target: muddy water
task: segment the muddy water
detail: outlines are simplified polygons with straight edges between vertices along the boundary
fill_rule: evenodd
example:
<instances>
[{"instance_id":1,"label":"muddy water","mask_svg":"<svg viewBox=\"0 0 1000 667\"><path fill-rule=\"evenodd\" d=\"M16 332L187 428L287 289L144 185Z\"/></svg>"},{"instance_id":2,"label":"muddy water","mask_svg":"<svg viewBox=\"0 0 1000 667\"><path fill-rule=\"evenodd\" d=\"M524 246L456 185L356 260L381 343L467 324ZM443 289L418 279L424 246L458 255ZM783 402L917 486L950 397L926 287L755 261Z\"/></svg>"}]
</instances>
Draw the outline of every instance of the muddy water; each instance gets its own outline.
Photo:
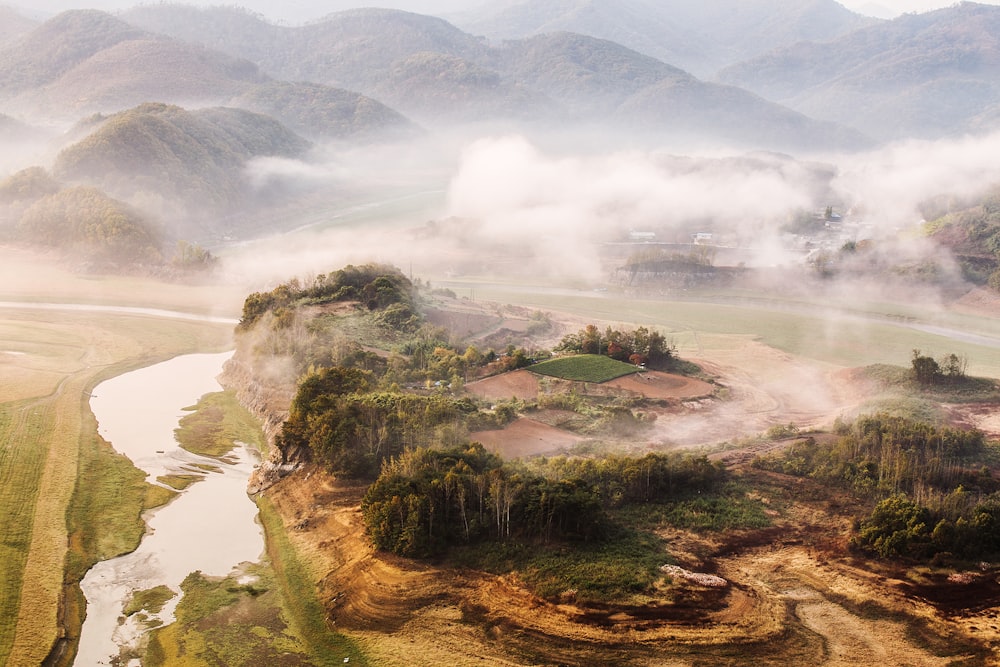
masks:
<instances>
[{"instance_id":1,"label":"muddy water","mask_svg":"<svg viewBox=\"0 0 1000 667\"><path fill-rule=\"evenodd\" d=\"M123 650L137 646L145 630L138 613L124 620L123 609L134 593L164 584L178 594L157 614L148 616L165 624L170 623L180 595L180 584L189 573L198 570L209 576L226 576L242 563L258 561L265 548L255 506L246 494L246 485L255 460L242 446L232 452L232 463L203 458L181 450L173 436L184 408L194 405L202 395L221 390L215 379L230 353L206 355L188 355L106 381L95 388L90 402L102 436L147 474L150 483L163 474L197 472L196 464L209 464L218 468L185 490L170 503L147 514L148 531L136 552L95 565L80 584L87 599L87 615L75 664L81 667L110 664ZM137 659L117 664L139 665Z\"/></svg>"}]
</instances>

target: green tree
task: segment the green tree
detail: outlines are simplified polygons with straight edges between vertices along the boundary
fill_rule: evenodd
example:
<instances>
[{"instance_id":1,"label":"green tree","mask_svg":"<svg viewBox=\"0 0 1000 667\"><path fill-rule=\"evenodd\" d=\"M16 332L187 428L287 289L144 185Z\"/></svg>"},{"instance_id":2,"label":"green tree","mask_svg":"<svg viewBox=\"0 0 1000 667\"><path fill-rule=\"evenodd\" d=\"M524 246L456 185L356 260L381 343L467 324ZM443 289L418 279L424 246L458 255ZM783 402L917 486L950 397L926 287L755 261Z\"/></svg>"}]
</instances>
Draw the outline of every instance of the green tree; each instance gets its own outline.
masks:
<instances>
[{"instance_id":1,"label":"green tree","mask_svg":"<svg viewBox=\"0 0 1000 667\"><path fill-rule=\"evenodd\" d=\"M911 500L904 494L897 494L883 500L876 505L871 515L862 521L855 542L862 549L873 552L884 559L902 556L919 557L926 555L932 542L932 530L928 527L931 519L929 511Z\"/></svg>"},{"instance_id":2,"label":"green tree","mask_svg":"<svg viewBox=\"0 0 1000 667\"><path fill-rule=\"evenodd\" d=\"M921 386L926 388L935 384L940 378L942 374L940 366L937 361L931 357L921 355L920 349L914 349L912 355L911 361L914 378Z\"/></svg>"}]
</instances>

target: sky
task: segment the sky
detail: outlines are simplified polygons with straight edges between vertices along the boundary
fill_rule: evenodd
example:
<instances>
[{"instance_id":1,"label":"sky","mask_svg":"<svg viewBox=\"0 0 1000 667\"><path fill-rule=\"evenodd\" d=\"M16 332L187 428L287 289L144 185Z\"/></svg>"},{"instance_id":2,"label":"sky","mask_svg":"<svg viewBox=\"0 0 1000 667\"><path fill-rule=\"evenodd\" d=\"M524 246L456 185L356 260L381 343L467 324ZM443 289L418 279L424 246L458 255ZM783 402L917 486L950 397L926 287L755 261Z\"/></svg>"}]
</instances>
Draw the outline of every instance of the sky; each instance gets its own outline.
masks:
<instances>
[{"instance_id":1,"label":"sky","mask_svg":"<svg viewBox=\"0 0 1000 667\"><path fill-rule=\"evenodd\" d=\"M285 0L278 4L272 0L180 0L183 4L206 5L241 5L272 20L296 23L314 20L332 12L357 6L380 6L431 14L443 14L460 12L478 4L497 4L467 0ZM857 12L887 18L906 12L923 12L952 5L953 0L840 0L841 4ZM25 13L43 13L54 14L67 9L84 7L111 11L128 8L138 4L145 4L140 0L30 0L0 0L0 4L6 4L23 9ZM977 0L983 4L1000 4L1000 0Z\"/></svg>"}]
</instances>

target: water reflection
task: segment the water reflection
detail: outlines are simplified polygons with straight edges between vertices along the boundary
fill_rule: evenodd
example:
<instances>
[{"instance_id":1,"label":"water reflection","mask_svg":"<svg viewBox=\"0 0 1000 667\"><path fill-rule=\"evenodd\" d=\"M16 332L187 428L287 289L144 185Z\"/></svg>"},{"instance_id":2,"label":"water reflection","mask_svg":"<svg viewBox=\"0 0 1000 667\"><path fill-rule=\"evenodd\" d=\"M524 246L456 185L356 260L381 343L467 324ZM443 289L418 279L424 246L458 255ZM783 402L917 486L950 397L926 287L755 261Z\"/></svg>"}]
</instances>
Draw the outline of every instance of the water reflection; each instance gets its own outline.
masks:
<instances>
[{"instance_id":1,"label":"water reflection","mask_svg":"<svg viewBox=\"0 0 1000 667\"><path fill-rule=\"evenodd\" d=\"M264 549L263 534L256 520L257 508L246 495L247 483L255 458L241 446L234 451L232 464L196 456L180 449L173 434L185 407L193 405L202 395L221 390L216 379L228 354L184 356L104 382L95 389L91 401L101 435L154 480L157 476L175 473L190 474L193 465L211 463L215 469L168 504L146 515L148 532L136 552L95 565L81 583L87 602L87 616L82 631L76 666L109 665L122 649L136 645L145 630L137 615L123 620L123 609L135 592L165 585L178 594L154 618L169 624L179 598L180 584L189 573L199 570L207 576L225 576L242 563L258 561Z\"/></svg>"}]
</instances>

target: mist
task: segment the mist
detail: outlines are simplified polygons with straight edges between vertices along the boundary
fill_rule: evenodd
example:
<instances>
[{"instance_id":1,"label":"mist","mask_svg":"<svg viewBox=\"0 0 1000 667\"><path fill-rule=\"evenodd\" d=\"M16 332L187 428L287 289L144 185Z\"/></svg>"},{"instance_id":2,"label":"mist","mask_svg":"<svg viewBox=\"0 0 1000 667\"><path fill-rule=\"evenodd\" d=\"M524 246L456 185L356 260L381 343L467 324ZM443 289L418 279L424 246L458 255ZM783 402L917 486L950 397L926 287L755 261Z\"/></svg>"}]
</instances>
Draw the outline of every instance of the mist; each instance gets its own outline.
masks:
<instances>
[{"instance_id":1,"label":"mist","mask_svg":"<svg viewBox=\"0 0 1000 667\"><path fill-rule=\"evenodd\" d=\"M284 24L299 24L317 20L331 13L348 9L374 6L434 15L455 13L495 3L469 2L458 0L382 0L376 3L365 3L352 0L287 0L279 5L261 0L247 0L236 4L276 22ZM40 0L28 6L16 1L10 5L23 15L44 18L69 9L88 8L113 12L131 8L138 4L133 0L96 0L82 4L73 0ZM208 7L220 4L216 2L196 0L185 4Z\"/></svg>"},{"instance_id":2,"label":"mist","mask_svg":"<svg viewBox=\"0 0 1000 667\"><path fill-rule=\"evenodd\" d=\"M847 155L837 158L840 169L835 186L848 203L865 206L866 214L883 232L912 226L921 221L920 204L937 196L964 198L981 194L985 189L1000 182L1000 132L983 136L967 136L949 140L929 141L908 141L892 144L879 150L857 155Z\"/></svg>"},{"instance_id":3,"label":"mist","mask_svg":"<svg viewBox=\"0 0 1000 667\"><path fill-rule=\"evenodd\" d=\"M713 243L740 248L739 262L748 267L802 271L808 253L787 229L796 216L816 215L829 206L850 217L849 240L876 240L880 261L916 264L932 258L951 281L961 281L960 272L941 248L918 236L921 204L937 194L971 197L1000 182L1000 134L935 141L903 142L865 153L811 156L801 159L770 153L723 153L680 155L660 147L613 150L567 148L568 143L544 147L521 133L477 137L432 137L408 144L345 152L319 150L310 162L268 159L254 161L248 168L255 182L302 179L316 192L342 192L346 187L379 195L298 226L302 233L222 250L230 273L248 279L254 270L264 283L310 272L324 272L344 263L391 262L432 278L468 276L524 276L548 284L604 286L628 254L661 246L690 246L694 232L714 232ZM876 255L868 255L848 265L850 291ZM634 240L633 232L655 234L653 244ZM715 263L730 261L720 253ZM786 274L772 280L783 284Z\"/></svg>"},{"instance_id":4,"label":"mist","mask_svg":"<svg viewBox=\"0 0 1000 667\"><path fill-rule=\"evenodd\" d=\"M291 24L302 23L318 19L330 13L353 8L374 6L435 15L457 14L489 6L494 10L501 6L518 4L516 0L503 0L499 2L490 2L454 0L382 0L376 3L365 3L354 0L288 0L279 6L260 0L245 0L237 4L274 21ZM945 0L843 0L840 4L855 12L887 18L910 12L924 12L946 7L953 4ZM20 1L9 4L24 15L42 17L53 15L64 10L84 7L112 11L121 10L136 6L134 0L95 0L82 5L74 0L39 0L28 5ZM188 4L210 6L219 3L197 0ZM997 0L980 0L982 4L1000 4Z\"/></svg>"}]
</instances>

